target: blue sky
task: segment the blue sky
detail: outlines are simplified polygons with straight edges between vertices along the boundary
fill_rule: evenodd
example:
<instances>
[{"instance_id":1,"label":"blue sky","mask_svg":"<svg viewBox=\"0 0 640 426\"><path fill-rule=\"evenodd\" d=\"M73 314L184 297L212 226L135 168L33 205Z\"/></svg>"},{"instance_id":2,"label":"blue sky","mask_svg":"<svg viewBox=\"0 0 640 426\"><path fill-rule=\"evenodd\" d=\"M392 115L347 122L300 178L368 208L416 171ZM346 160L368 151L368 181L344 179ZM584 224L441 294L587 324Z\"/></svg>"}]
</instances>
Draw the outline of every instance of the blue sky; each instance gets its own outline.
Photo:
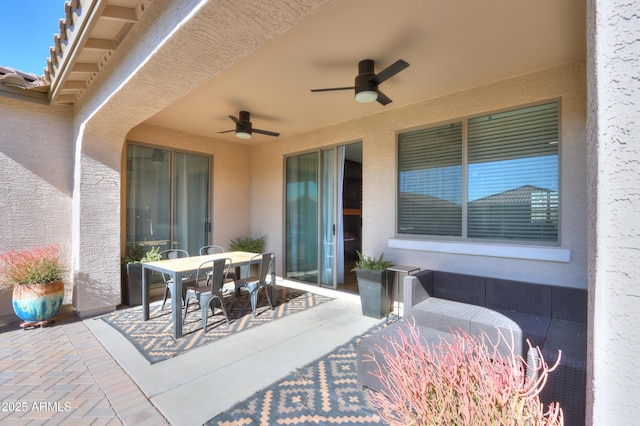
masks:
<instances>
[{"instance_id":1,"label":"blue sky","mask_svg":"<svg viewBox=\"0 0 640 426\"><path fill-rule=\"evenodd\" d=\"M0 27L2 31L0 38L0 66L9 67L43 76L47 58L50 56L49 48L54 45L53 35L60 33L59 20L64 18L65 14L64 7L65 0L32 0L28 2L20 0L0 0Z\"/></svg>"}]
</instances>

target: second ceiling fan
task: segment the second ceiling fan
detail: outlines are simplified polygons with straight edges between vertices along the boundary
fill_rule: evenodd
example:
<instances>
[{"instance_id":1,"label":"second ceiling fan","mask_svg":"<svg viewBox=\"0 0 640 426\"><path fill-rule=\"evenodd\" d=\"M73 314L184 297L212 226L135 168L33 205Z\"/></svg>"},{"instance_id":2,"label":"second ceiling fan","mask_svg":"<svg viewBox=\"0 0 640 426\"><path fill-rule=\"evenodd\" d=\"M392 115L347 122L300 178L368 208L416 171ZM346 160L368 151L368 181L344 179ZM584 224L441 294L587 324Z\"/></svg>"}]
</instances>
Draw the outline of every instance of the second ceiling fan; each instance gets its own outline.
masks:
<instances>
[{"instance_id":1,"label":"second ceiling fan","mask_svg":"<svg viewBox=\"0 0 640 426\"><path fill-rule=\"evenodd\" d=\"M276 137L280 135L280 133L264 130L253 128L250 119L250 112L246 111L239 111L239 118L229 115L229 117L236 125L235 129L220 132L218 133L222 133L235 132L236 137L243 139L249 139L253 133L263 134Z\"/></svg>"},{"instance_id":2,"label":"second ceiling fan","mask_svg":"<svg viewBox=\"0 0 640 426\"><path fill-rule=\"evenodd\" d=\"M354 86L329 88L323 89L312 89L311 92L318 92L344 90L355 90L355 97L358 102L369 102L378 101L381 105L386 105L393 101L379 90L378 86L382 83L408 67L409 65L406 61L402 60L397 61L383 70L376 74L374 61L370 59L366 59L359 62L358 67L358 74L355 78L355 82Z\"/></svg>"}]
</instances>

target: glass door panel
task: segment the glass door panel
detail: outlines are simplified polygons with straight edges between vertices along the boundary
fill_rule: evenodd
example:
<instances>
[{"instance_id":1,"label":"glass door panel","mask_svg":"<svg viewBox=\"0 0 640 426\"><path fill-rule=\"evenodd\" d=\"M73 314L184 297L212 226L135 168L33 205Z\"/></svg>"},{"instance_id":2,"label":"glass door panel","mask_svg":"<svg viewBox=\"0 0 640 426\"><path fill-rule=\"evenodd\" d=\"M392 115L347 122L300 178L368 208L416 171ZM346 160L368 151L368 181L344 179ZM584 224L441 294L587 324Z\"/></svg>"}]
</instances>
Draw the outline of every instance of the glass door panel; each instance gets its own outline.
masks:
<instances>
[{"instance_id":1,"label":"glass door panel","mask_svg":"<svg viewBox=\"0 0 640 426\"><path fill-rule=\"evenodd\" d=\"M158 246L162 250L170 247L171 233L170 227L171 185L171 151L133 145L129 145L127 163L126 222L126 243L140 244L150 247Z\"/></svg>"},{"instance_id":2,"label":"glass door panel","mask_svg":"<svg viewBox=\"0 0 640 426\"><path fill-rule=\"evenodd\" d=\"M286 277L316 284L318 283L318 247L319 243L318 228L318 190L319 184L318 175L319 171L318 152L286 158L286 164L286 260Z\"/></svg>"},{"instance_id":3,"label":"glass door panel","mask_svg":"<svg viewBox=\"0 0 640 426\"><path fill-rule=\"evenodd\" d=\"M176 152L175 156L173 218L174 247L186 250L192 255L198 255L200 247L208 244L209 238L208 205L209 183L209 158L196 155Z\"/></svg>"},{"instance_id":4,"label":"glass door panel","mask_svg":"<svg viewBox=\"0 0 640 426\"><path fill-rule=\"evenodd\" d=\"M335 214L335 180L334 163L335 151L332 149L321 152L321 165L322 169L321 178L321 216L320 231L322 244L320 248L320 257L319 262L321 266L320 284L324 286L335 287L334 271L336 263L336 259L335 255L336 251L335 238L336 231Z\"/></svg>"},{"instance_id":5,"label":"glass door panel","mask_svg":"<svg viewBox=\"0 0 640 426\"><path fill-rule=\"evenodd\" d=\"M209 157L129 144L127 148L126 219L126 242L163 249L176 248L186 249L192 256L198 254L201 246L208 244L210 238L209 215L209 201L210 161Z\"/></svg>"}]
</instances>

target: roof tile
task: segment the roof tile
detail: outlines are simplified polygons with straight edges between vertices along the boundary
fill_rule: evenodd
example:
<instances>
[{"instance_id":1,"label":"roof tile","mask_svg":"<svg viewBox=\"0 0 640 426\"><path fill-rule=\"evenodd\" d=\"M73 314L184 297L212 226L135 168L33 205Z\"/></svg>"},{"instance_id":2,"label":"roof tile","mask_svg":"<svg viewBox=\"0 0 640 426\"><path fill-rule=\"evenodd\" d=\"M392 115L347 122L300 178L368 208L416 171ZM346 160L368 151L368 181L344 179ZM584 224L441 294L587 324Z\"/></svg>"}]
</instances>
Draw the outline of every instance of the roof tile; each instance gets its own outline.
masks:
<instances>
[{"instance_id":1,"label":"roof tile","mask_svg":"<svg viewBox=\"0 0 640 426\"><path fill-rule=\"evenodd\" d=\"M46 92L49 87L49 82L44 78L32 73L28 73L8 67L0 66L0 84L32 90Z\"/></svg>"}]
</instances>

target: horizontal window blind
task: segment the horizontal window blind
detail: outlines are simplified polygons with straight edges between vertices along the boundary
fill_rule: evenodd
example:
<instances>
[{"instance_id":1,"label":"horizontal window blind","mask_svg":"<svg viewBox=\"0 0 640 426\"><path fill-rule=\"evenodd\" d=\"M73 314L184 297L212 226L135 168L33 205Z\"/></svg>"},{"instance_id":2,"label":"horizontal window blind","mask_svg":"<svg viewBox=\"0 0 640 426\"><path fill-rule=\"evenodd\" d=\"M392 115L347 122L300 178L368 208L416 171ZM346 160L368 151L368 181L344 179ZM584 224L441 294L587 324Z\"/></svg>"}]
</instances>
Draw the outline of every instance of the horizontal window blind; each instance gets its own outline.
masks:
<instances>
[{"instance_id":1,"label":"horizontal window blind","mask_svg":"<svg viewBox=\"0 0 640 426\"><path fill-rule=\"evenodd\" d=\"M558 243L559 194L558 189L559 110L557 101L545 104L477 117L467 120L467 136L463 137L463 122L403 133L398 135L398 171L399 175L398 218L398 234L406 234L461 237L472 239L550 243ZM462 159L466 143L467 162ZM468 179L463 181L464 170Z\"/></svg>"},{"instance_id":2,"label":"horizontal window blind","mask_svg":"<svg viewBox=\"0 0 640 426\"><path fill-rule=\"evenodd\" d=\"M468 238L555 242L558 235L558 106L556 102L522 109L470 119L468 123Z\"/></svg>"},{"instance_id":3,"label":"horizontal window blind","mask_svg":"<svg viewBox=\"0 0 640 426\"><path fill-rule=\"evenodd\" d=\"M399 135L398 155L399 185L398 216L398 233L410 234L450 236L462 236L462 123L454 123L433 128L404 133Z\"/></svg>"}]
</instances>

